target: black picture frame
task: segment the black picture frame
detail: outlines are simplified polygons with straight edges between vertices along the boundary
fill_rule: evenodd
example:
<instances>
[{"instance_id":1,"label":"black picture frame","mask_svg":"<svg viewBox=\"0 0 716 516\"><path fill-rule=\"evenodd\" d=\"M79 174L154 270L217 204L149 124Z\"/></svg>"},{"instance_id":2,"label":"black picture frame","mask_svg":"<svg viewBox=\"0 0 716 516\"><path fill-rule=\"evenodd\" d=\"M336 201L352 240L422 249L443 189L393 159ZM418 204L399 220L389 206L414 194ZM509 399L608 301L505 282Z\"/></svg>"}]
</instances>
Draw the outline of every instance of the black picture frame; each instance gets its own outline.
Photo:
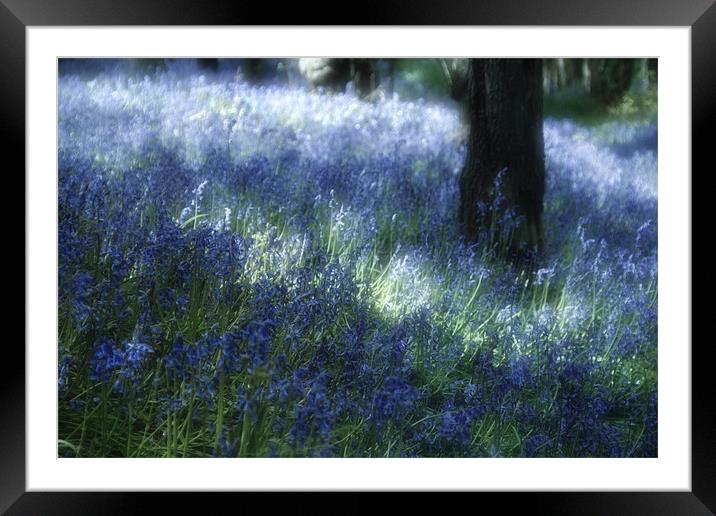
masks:
<instances>
[{"instance_id":1,"label":"black picture frame","mask_svg":"<svg viewBox=\"0 0 716 516\"><path fill-rule=\"evenodd\" d=\"M627 3L619 0L553 0L537 2L498 0L436 2L425 0L404 3L397 0L361 3L350 16L339 18L339 9L304 3L287 3L279 8L268 3L173 0L65 0L0 0L0 51L2 55L0 79L0 131L5 160L10 157L23 171L25 160L25 30L28 26L137 25L524 25L690 26L692 42L692 168L698 167L705 176L711 142L707 132L716 107L716 3L712 0L635 0ZM552 514L711 514L716 512L716 412L709 396L711 362L708 358L711 339L693 340L682 345L692 347L692 492L663 492L478 494L507 507L514 503L527 503L531 511ZM5 341L2 365L0 400L0 512L11 514L129 514L152 510L147 503L148 494L114 493L27 493L25 487L25 352L13 341ZM154 494L169 513L169 505L189 507L187 497L175 494ZM364 511L369 508L360 500L353 504L343 504L348 510ZM26 242L24 234L12 242ZM7 167L6 175L18 170ZM26 258L23 244L23 271Z\"/></svg>"}]
</instances>

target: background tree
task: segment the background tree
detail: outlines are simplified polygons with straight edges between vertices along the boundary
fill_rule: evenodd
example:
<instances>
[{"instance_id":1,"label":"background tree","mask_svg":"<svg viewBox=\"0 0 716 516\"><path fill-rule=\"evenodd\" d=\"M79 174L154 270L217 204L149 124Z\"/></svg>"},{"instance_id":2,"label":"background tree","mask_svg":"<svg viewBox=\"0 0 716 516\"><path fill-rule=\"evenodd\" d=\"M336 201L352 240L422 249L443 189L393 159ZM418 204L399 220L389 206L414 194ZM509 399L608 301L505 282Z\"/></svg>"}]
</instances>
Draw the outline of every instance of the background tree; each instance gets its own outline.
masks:
<instances>
[{"instance_id":1,"label":"background tree","mask_svg":"<svg viewBox=\"0 0 716 516\"><path fill-rule=\"evenodd\" d=\"M198 58L197 63L198 67L203 70L216 71L218 70L218 58Z\"/></svg>"},{"instance_id":2,"label":"background tree","mask_svg":"<svg viewBox=\"0 0 716 516\"><path fill-rule=\"evenodd\" d=\"M364 97L370 94L377 86L377 69L376 60L364 58L357 58L355 59L350 59L350 75L355 91L359 96Z\"/></svg>"},{"instance_id":3,"label":"background tree","mask_svg":"<svg viewBox=\"0 0 716 516\"><path fill-rule=\"evenodd\" d=\"M466 100L467 92L467 79L468 59L452 58L448 59L439 59L448 88L450 97L460 104Z\"/></svg>"},{"instance_id":4,"label":"background tree","mask_svg":"<svg viewBox=\"0 0 716 516\"><path fill-rule=\"evenodd\" d=\"M521 253L528 249L540 251L544 244L544 232L542 220L545 177L543 129L542 59L471 59L468 66L468 109L470 128L466 161L460 177L460 219L464 234L468 241L475 242L483 231L496 230L509 249ZM517 218L505 217L506 212L513 212ZM495 183L501 183L498 190Z\"/></svg>"},{"instance_id":5,"label":"background tree","mask_svg":"<svg viewBox=\"0 0 716 516\"><path fill-rule=\"evenodd\" d=\"M300 72L313 87L323 87L331 91L344 92L348 83L352 81L354 89L358 96L365 97L373 91L377 84L377 71L375 59L359 58L300 58L298 64Z\"/></svg>"},{"instance_id":6,"label":"background tree","mask_svg":"<svg viewBox=\"0 0 716 516\"><path fill-rule=\"evenodd\" d=\"M469 60L460 58L452 58L450 59L440 59L440 63L448 89L449 95L458 105L460 115L463 126L469 126L468 101L468 83L467 85L468 64Z\"/></svg>"},{"instance_id":7,"label":"background tree","mask_svg":"<svg viewBox=\"0 0 716 516\"><path fill-rule=\"evenodd\" d=\"M636 69L636 60L632 59L590 59L591 79L591 83L590 92L599 102L606 106L611 106L620 100L628 90L634 77Z\"/></svg>"},{"instance_id":8,"label":"background tree","mask_svg":"<svg viewBox=\"0 0 716 516\"><path fill-rule=\"evenodd\" d=\"M567 68L565 64L565 59L561 58L556 58L554 59L543 59L543 84L545 92L548 94L565 87L568 83Z\"/></svg>"},{"instance_id":9,"label":"background tree","mask_svg":"<svg viewBox=\"0 0 716 516\"><path fill-rule=\"evenodd\" d=\"M252 84L261 84L273 78L277 74L276 65L278 63L273 60L254 58L244 58L241 63L241 70L245 79Z\"/></svg>"},{"instance_id":10,"label":"background tree","mask_svg":"<svg viewBox=\"0 0 716 516\"><path fill-rule=\"evenodd\" d=\"M584 64L585 60L580 58L576 58L572 59L566 59L566 79L568 85L576 85L583 88L584 68Z\"/></svg>"}]
</instances>

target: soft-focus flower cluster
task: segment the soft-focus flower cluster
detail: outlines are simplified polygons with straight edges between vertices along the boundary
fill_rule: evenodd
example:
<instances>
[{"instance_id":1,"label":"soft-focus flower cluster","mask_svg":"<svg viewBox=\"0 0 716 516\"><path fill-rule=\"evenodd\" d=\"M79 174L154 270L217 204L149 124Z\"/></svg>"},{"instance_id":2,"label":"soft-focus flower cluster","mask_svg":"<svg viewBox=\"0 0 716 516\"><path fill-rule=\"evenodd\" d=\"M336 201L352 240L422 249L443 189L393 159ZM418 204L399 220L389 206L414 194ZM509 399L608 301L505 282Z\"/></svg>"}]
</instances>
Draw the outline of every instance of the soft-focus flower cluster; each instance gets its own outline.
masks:
<instances>
[{"instance_id":1,"label":"soft-focus flower cluster","mask_svg":"<svg viewBox=\"0 0 716 516\"><path fill-rule=\"evenodd\" d=\"M59 262L61 439L83 438L79 448L92 446L77 411L126 419L122 436L137 429L139 454L341 456L656 456L657 218L655 127L610 126L611 137L564 121L546 120L545 135L548 180L545 217L548 247L544 262L530 282L522 272L461 241L457 220L457 178L465 156L457 111L449 106L389 99L371 103L346 95L320 95L279 86L255 87L224 74L211 78L170 69L149 78L108 71L89 80L68 74L59 81Z\"/></svg>"}]
</instances>

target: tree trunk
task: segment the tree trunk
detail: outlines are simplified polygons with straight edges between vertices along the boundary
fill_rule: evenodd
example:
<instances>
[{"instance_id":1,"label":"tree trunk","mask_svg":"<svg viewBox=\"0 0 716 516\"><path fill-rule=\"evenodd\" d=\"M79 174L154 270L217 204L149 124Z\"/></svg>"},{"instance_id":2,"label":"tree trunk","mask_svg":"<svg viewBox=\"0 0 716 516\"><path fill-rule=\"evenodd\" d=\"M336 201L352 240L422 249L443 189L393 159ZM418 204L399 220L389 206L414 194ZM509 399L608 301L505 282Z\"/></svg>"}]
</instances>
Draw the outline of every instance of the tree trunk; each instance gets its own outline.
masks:
<instances>
[{"instance_id":1,"label":"tree trunk","mask_svg":"<svg viewBox=\"0 0 716 516\"><path fill-rule=\"evenodd\" d=\"M575 58L568 61L570 65L570 70L568 74L568 81L569 85L577 85L581 87L583 84L583 59Z\"/></svg>"},{"instance_id":2,"label":"tree trunk","mask_svg":"<svg viewBox=\"0 0 716 516\"><path fill-rule=\"evenodd\" d=\"M358 58L350 60L351 68L351 79L353 82L354 89L359 97L365 97L371 93L376 87L376 67L375 60L371 59Z\"/></svg>"},{"instance_id":3,"label":"tree trunk","mask_svg":"<svg viewBox=\"0 0 716 516\"><path fill-rule=\"evenodd\" d=\"M542 59L470 59L468 71L468 108L470 127L466 162L460 178L460 220L465 237L470 242L477 242L481 235L489 235L489 240L497 243L514 255L524 256L524 252L541 251L545 242L542 219L545 184L543 118Z\"/></svg>"},{"instance_id":4,"label":"tree trunk","mask_svg":"<svg viewBox=\"0 0 716 516\"><path fill-rule=\"evenodd\" d=\"M565 62L564 58L556 58L556 64L558 83L558 88L562 88L566 86L567 82L567 78Z\"/></svg>"},{"instance_id":5,"label":"tree trunk","mask_svg":"<svg viewBox=\"0 0 716 516\"><path fill-rule=\"evenodd\" d=\"M394 89L395 63L395 59L390 57L387 61L387 92L392 96Z\"/></svg>"},{"instance_id":6,"label":"tree trunk","mask_svg":"<svg viewBox=\"0 0 716 516\"><path fill-rule=\"evenodd\" d=\"M582 59L582 71L583 85L584 89L587 93L591 93L591 78L592 76L590 64L590 59Z\"/></svg>"}]
</instances>

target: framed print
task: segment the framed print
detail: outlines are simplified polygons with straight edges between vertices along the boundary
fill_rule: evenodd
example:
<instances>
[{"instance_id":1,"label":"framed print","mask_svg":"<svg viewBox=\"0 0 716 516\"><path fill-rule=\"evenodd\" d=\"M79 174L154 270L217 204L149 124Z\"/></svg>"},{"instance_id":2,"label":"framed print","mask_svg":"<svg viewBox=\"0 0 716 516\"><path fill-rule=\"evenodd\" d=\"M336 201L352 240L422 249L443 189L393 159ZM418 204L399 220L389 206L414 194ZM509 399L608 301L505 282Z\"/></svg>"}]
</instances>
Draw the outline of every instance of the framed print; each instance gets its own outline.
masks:
<instances>
[{"instance_id":1,"label":"framed print","mask_svg":"<svg viewBox=\"0 0 716 516\"><path fill-rule=\"evenodd\" d=\"M542 513L592 511L707 514L714 509L713 411L706 399L706 346L691 336L691 158L705 158L705 128L714 109L713 40L716 8L709 3L594 9L555 1L534 10L513 2L406 9L389 4L362 9L343 24L291 8L264 15L248 8L187 4L170 12L159 2L119 8L109 3L4 2L1 8L5 77L1 87L8 148L25 164L26 348L6 374L2 508L18 514L113 505L119 511L136 510L130 494L59 493L63 491L528 491Z\"/></svg>"}]
</instances>

